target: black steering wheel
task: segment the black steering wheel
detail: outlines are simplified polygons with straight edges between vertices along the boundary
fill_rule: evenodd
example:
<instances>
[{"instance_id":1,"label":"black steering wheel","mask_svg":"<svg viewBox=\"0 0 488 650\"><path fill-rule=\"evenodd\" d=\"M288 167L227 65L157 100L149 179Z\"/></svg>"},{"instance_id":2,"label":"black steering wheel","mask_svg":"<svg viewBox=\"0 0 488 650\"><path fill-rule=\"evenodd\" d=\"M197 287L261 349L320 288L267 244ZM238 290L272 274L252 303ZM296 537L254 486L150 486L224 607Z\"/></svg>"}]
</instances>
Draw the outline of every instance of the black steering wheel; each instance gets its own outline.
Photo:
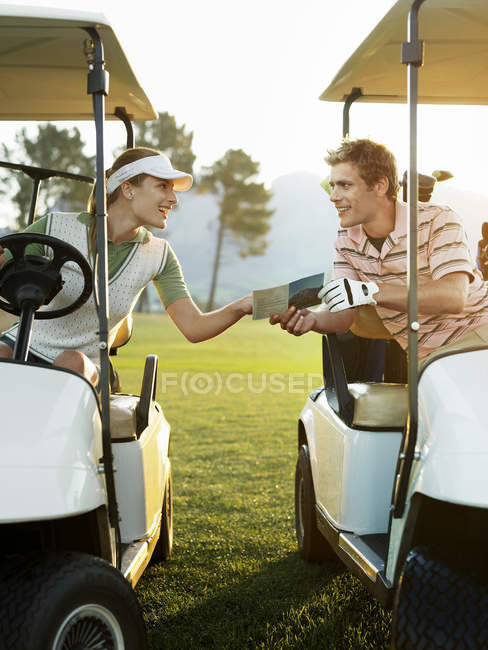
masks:
<instances>
[{"instance_id":1,"label":"black steering wheel","mask_svg":"<svg viewBox=\"0 0 488 650\"><path fill-rule=\"evenodd\" d=\"M12 256L0 270L0 309L19 316L26 301L37 310L42 304L47 304L59 293L63 285L61 269L64 264L70 261L75 262L81 270L84 281L81 293L72 303L62 308L50 311L35 311L35 319L50 319L62 317L74 311L87 301L92 291L93 284L91 267L83 255L73 246L55 237L36 233L19 233L0 238L0 246L8 249ZM52 251L53 257L49 259L35 255L25 255L25 248L32 244L47 245Z\"/></svg>"}]
</instances>

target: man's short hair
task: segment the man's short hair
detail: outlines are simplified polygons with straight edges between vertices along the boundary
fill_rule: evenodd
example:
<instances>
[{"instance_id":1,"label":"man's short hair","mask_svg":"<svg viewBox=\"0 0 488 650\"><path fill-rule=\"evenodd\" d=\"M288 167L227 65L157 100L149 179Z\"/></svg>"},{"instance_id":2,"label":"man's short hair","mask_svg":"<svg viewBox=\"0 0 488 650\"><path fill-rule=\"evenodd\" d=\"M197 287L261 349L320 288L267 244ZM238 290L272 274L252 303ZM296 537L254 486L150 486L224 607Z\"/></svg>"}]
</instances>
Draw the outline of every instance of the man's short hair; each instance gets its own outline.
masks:
<instances>
[{"instance_id":1,"label":"man's short hair","mask_svg":"<svg viewBox=\"0 0 488 650\"><path fill-rule=\"evenodd\" d=\"M325 161L331 166L344 162L350 162L356 164L360 176L370 189L382 177L386 177L389 182L387 197L393 200L397 199L399 188L397 167L395 158L391 152L383 145L372 141L368 139L359 139L355 140L344 140L336 150L329 149Z\"/></svg>"}]
</instances>

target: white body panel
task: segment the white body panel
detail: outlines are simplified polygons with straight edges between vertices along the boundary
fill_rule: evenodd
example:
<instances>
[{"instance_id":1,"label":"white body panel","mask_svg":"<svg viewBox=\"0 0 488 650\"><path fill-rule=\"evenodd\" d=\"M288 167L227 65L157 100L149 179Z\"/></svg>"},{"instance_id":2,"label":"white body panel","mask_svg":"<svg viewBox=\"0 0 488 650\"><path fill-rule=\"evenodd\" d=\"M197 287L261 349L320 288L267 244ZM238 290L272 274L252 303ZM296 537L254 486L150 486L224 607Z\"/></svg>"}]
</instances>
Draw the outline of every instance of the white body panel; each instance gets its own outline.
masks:
<instances>
[{"instance_id":1,"label":"white body panel","mask_svg":"<svg viewBox=\"0 0 488 650\"><path fill-rule=\"evenodd\" d=\"M84 513L106 503L104 477L96 472L102 454L101 425L97 401L93 390L81 377L52 368L2 362L0 368L1 437L0 444L0 522L4 523L57 518Z\"/></svg>"},{"instance_id":2,"label":"white body panel","mask_svg":"<svg viewBox=\"0 0 488 650\"><path fill-rule=\"evenodd\" d=\"M329 406L324 391L316 401L308 400L301 416L307 432L316 499L335 527L341 530L354 532L358 535L387 532L389 512L395 467L401 439L401 433L390 431L385 432L365 431L348 428Z\"/></svg>"},{"instance_id":3,"label":"white body panel","mask_svg":"<svg viewBox=\"0 0 488 650\"><path fill-rule=\"evenodd\" d=\"M417 448L421 458L413 464L405 512L402 518L393 520L387 567L387 578L393 581L398 554L398 549L408 515L411 498L416 492L438 500L460 505L488 508L488 422L486 412L486 387L488 383L488 349L459 354L454 354L437 360L426 368L419 381L419 426Z\"/></svg>"},{"instance_id":4,"label":"white body panel","mask_svg":"<svg viewBox=\"0 0 488 650\"><path fill-rule=\"evenodd\" d=\"M436 361L426 369L419 382L419 424L418 447L422 452L421 467L413 489L436 499L477 507L488 507L488 421L486 405L486 387L488 383L488 349L447 356Z\"/></svg>"},{"instance_id":5,"label":"white body panel","mask_svg":"<svg viewBox=\"0 0 488 650\"><path fill-rule=\"evenodd\" d=\"M168 452L170 427L163 414L160 406L156 404L149 425L138 440L127 442L113 442L112 446L114 458L116 490L120 519L121 542L128 543L147 538L154 530L161 513L164 489L169 466Z\"/></svg>"}]
</instances>

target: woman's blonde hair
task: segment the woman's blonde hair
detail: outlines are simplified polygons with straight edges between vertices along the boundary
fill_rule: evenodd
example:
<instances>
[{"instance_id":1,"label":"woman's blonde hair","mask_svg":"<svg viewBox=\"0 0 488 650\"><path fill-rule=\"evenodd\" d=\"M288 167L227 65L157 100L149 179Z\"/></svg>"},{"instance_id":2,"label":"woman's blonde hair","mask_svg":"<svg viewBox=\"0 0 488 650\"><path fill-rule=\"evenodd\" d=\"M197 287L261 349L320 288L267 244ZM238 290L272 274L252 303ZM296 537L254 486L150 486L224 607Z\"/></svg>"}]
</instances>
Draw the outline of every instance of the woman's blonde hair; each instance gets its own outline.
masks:
<instances>
[{"instance_id":1,"label":"woman's blonde hair","mask_svg":"<svg viewBox=\"0 0 488 650\"><path fill-rule=\"evenodd\" d=\"M122 167L139 159L152 156L159 155L161 151L147 147L134 147L125 151L116 158L110 169L106 170L105 181L115 172ZM90 196L88 200L87 209L92 216L91 223L89 229L89 251L92 255L95 249L97 231L96 214L96 183L94 183ZM121 192L121 186L111 194L107 196L107 208L117 200ZM145 174L139 174L129 179L130 183L137 186L141 184L147 175Z\"/></svg>"}]
</instances>

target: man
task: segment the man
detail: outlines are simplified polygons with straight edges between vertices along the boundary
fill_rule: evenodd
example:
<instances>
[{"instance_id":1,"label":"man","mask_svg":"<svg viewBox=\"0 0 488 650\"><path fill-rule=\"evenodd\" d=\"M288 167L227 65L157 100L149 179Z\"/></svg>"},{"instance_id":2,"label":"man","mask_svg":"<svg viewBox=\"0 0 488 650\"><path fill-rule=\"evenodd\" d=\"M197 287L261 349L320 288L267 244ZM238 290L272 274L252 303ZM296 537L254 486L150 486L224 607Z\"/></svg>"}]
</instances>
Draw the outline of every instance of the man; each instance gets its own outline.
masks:
<instances>
[{"instance_id":1,"label":"man","mask_svg":"<svg viewBox=\"0 0 488 650\"><path fill-rule=\"evenodd\" d=\"M408 337L407 308L407 239L408 221L407 206L397 198L398 187L396 162L393 155L386 147L366 139L343 142L337 150L330 150L325 160L331 166L330 183L332 190L330 198L337 210L341 226L335 243L334 280L325 286L319 294L328 308L314 312L291 307L281 315L272 315L270 324L278 323L291 334L298 336L310 331L321 333L345 332L352 326L358 311L364 305L375 305L383 327L405 349ZM471 257L462 223L457 215L448 207L429 204L418 204L418 264L419 358L423 360L442 346L488 344L488 291Z\"/></svg>"}]
</instances>

